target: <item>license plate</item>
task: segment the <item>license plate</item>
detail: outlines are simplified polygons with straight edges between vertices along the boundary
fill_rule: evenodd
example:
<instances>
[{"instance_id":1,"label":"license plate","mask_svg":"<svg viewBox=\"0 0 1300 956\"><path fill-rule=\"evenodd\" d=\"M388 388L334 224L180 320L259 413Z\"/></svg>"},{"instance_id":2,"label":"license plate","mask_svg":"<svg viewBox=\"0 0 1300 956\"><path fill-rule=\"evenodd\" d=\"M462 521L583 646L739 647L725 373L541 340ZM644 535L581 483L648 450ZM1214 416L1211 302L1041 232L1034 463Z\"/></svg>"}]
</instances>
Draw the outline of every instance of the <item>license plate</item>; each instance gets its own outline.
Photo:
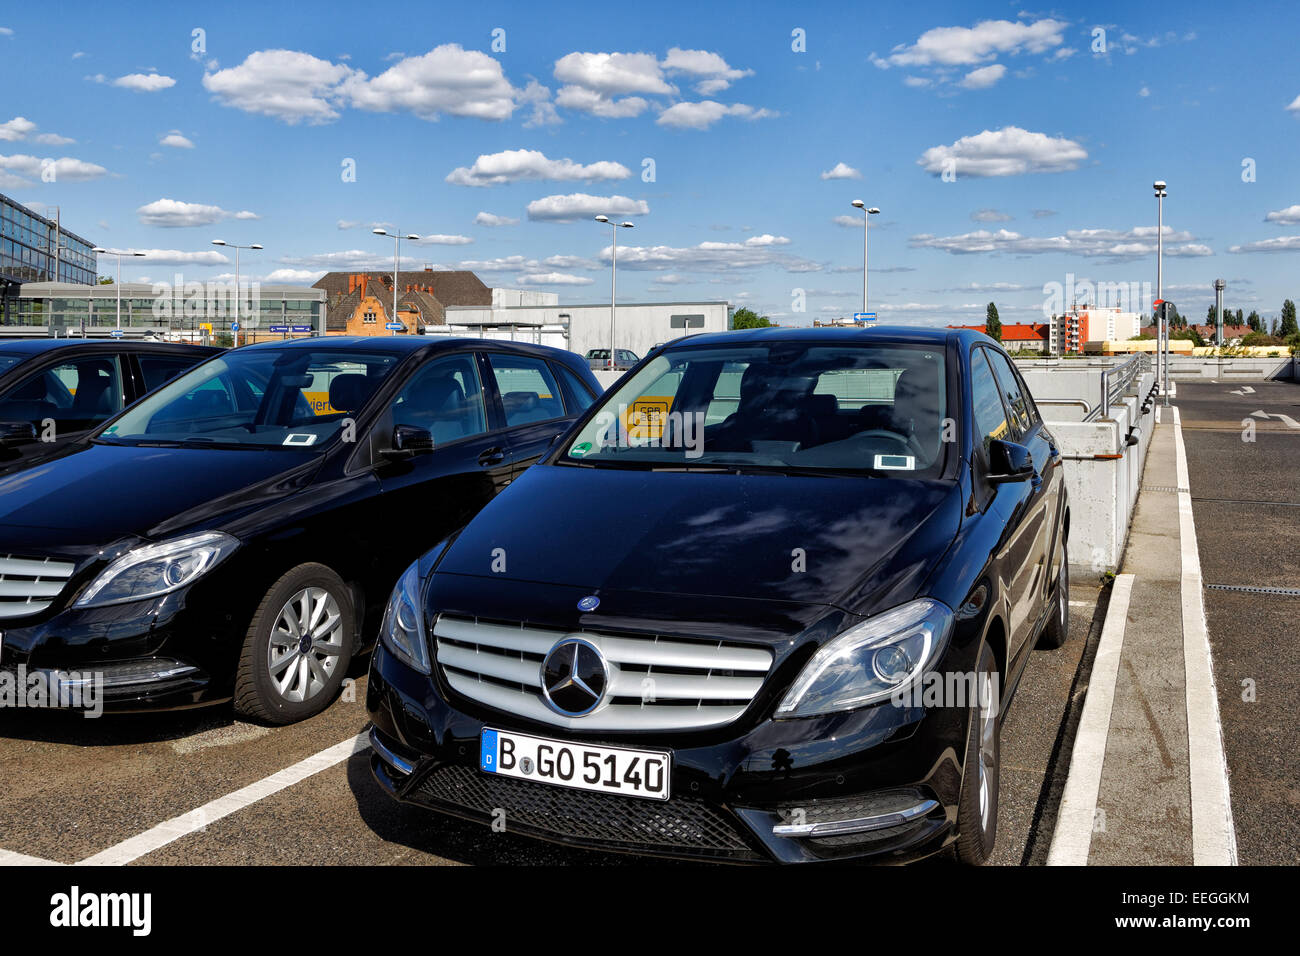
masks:
<instances>
[{"instance_id":1,"label":"license plate","mask_svg":"<svg viewBox=\"0 0 1300 956\"><path fill-rule=\"evenodd\" d=\"M480 768L485 772L564 787L648 799L668 800L670 796L671 757L669 753L590 745L548 739L484 728L481 735Z\"/></svg>"}]
</instances>

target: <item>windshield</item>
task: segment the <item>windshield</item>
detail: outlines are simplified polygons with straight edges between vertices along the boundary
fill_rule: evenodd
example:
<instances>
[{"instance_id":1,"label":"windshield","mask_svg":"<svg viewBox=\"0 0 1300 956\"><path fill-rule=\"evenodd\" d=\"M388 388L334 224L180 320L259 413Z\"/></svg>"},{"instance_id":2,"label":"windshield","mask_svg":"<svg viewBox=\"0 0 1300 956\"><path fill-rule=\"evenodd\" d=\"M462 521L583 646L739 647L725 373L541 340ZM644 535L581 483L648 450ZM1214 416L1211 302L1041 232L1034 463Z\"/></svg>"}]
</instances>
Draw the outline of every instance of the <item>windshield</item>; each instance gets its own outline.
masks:
<instances>
[{"instance_id":1,"label":"windshield","mask_svg":"<svg viewBox=\"0 0 1300 956\"><path fill-rule=\"evenodd\" d=\"M174 444L222 446L321 448L363 407L398 361L398 356L354 350L294 348L261 348L230 351L176 378L110 424L97 438L102 441L132 444Z\"/></svg>"},{"instance_id":2,"label":"windshield","mask_svg":"<svg viewBox=\"0 0 1300 956\"><path fill-rule=\"evenodd\" d=\"M956 435L948 408L944 355L940 348L889 344L821 345L803 341L728 347L680 347L661 354L609 392L557 460L562 463L617 467L740 469L865 473L881 476L935 477L943 471L946 442Z\"/></svg>"}]
</instances>

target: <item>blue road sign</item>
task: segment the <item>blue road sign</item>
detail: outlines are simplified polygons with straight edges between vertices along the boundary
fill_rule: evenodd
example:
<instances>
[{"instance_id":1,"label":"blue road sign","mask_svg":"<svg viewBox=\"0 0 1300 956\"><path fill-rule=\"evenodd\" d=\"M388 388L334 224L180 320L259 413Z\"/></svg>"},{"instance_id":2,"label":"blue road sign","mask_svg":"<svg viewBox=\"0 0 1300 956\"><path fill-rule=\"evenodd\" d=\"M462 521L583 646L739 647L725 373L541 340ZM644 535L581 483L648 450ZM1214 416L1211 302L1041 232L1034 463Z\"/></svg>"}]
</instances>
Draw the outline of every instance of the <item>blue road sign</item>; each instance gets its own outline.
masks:
<instances>
[{"instance_id":1,"label":"blue road sign","mask_svg":"<svg viewBox=\"0 0 1300 956\"><path fill-rule=\"evenodd\" d=\"M877 313L873 312L859 312L854 314L854 319L856 322L873 321L877 318Z\"/></svg>"},{"instance_id":2,"label":"blue road sign","mask_svg":"<svg viewBox=\"0 0 1300 956\"><path fill-rule=\"evenodd\" d=\"M291 331L290 326L280 325L273 325L269 327L268 331L272 333L287 333Z\"/></svg>"},{"instance_id":3,"label":"blue road sign","mask_svg":"<svg viewBox=\"0 0 1300 956\"><path fill-rule=\"evenodd\" d=\"M232 322L231 327L232 332L235 332L239 331L239 322Z\"/></svg>"},{"instance_id":4,"label":"blue road sign","mask_svg":"<svg viewBox=\"0 0 1300 956\"><path fill-rule=\"evenodd\" d=\"M117 338L123 337L124 333L122 329L115 329L109 332L110 337Z\"/></svg>"},{"instance_id":5,"label":"blue road sign","mask_svg":"<svg viewBox=\"0 0 1300 956\"><path fill-rule=\"evenodd\" d=\"M402 323L396 322L390 322L385 325L387 330L395 331L399 331L404 329L405 327Z\"/></svg>"},{"instance_id":6,"label":"blue road sign","mask_svg":"<svg viewBox=\"0 0 1300 956\"><path fill-rule=\"evenodd\" d=\"M295 333L310 333L313 328L309 325L303 325L301 326L292 326L291 331Z\"/></svg>"}]
</instances>

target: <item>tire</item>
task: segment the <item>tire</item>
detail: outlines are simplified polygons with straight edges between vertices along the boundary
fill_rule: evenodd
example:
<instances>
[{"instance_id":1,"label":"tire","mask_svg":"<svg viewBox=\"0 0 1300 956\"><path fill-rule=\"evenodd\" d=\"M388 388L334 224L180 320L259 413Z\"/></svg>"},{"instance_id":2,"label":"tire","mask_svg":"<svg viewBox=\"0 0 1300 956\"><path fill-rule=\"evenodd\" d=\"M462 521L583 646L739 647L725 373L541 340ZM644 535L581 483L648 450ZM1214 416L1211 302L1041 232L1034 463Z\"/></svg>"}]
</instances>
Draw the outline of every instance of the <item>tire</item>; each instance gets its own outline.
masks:
<instances>
[{"instance_id":1,"label":"tire","mask_svg":"<svg viewBox=\"0 0 1300 956\"><path fill-rule=\"evenodd\" d=\"M970 709L963 779L958 809L958 838L955 844L955 855L958 862L968 865L983 865L991 857L996 840L999 786L1000 742L999 698L997 694L991 696L987 715L977 700ZM981 683L992 680L991 686L1000 692L1000 680L992 649L986 644L981 647L976 670Z\"/></svg>"},{"instance_id":2,"label":"tire","mask_svg":"<svg viewBox=\"0 0 1300 956\"><path fill-rule=\"evenodd\" d=\"M307 563L288 571L269 589L250 622L242 648L235 681L234 708L237 715L268 724L282 725L300 721L321 712L334 700L346 676L352 658L355 629L355 613L350 589L334 571L321 564ZM303 615L316 619L314 629L303 628L300 620Z\"/></svg>"},{"instance_id":3,"label":"tire","mask_svg":"<svg viewBox=\"0 0 1300 956\"><path fill-rule=\"evenodd\" d=\"M1038 648L1055 649L1062 647L1068 639L1069 621L1069 585L1068 554L1063 538L1060 548L1060 566L1057 583L1052 595L1055 608L1041 634L1037 643Z\"/></svg>"}]
</instances>

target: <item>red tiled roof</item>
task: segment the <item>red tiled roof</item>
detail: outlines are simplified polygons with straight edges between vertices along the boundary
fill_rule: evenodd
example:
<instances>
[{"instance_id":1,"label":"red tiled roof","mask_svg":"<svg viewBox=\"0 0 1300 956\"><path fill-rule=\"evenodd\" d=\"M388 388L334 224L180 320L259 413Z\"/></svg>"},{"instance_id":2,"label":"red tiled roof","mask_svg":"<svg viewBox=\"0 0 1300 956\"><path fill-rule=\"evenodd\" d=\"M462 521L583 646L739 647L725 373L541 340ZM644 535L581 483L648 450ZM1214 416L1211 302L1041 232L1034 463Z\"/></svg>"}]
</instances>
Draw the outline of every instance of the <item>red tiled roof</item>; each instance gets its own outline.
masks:
<instances>
[{"instance_id":1,"label":"red tiled roof","mask_svg":"<svg viewBox=\"0 0 1300 956\"><path fill-rule=\"evenodd\" d=\"M1018 324L1002 324L1001 341L1045 341L1048 336L1048 325L1044 323L1022 323ZM967 329L976 331L985 332L986 326L982 324L965 326L957 325L948 327L956 329Z\"/></svg>"}]
</instances>

